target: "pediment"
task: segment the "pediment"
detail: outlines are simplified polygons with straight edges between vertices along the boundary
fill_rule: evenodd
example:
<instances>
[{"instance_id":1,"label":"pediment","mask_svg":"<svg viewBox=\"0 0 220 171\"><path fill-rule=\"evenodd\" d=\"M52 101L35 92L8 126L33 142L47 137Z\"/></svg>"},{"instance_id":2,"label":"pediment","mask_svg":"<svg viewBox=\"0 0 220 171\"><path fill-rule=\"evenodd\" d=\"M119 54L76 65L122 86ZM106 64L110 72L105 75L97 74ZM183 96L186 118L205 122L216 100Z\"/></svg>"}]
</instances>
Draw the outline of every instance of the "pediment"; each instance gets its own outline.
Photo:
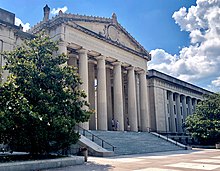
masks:
<instances>
[{"instance_id":1,"label":"pediment","mask_svg":"<svg viewBox=\"0 0 220 171\"><path fill-rule=\"evenodd\" d=\"M75 15L71 15L74 17L70 20L68 21L73 22L78 25L86 29L104 37L107 39L117 43L121 45L143 54L148 54L148 52L131 36L117 21L116 15L114 13L112 17L113 18L106 18L87 16ZM70 17L67 18L70 19Z\"/></svg>"},{"instance_id":2,"label":"pediment","mask_svg":"<svg viewBox=\"0 0 220 171\"><path fill-rule=\"evenodd\" d=\"M89 16L75 14L71 14L59 13L60 14L56 16L47 22L42 21L42 22L34 26L29 32L33 33L37 32L45 27L49 27L54 28L54 25L66 24L71 26L82 31L87 34L91 35L115 45L121 48L125 49L145 58L148 60L152 59L151 58L150 54L145 50L143 46L140 45L138 41L137 41L118 23L117 18L115 14L112 15L112 18L108 18Z\"/></svg>"}]
</instances>

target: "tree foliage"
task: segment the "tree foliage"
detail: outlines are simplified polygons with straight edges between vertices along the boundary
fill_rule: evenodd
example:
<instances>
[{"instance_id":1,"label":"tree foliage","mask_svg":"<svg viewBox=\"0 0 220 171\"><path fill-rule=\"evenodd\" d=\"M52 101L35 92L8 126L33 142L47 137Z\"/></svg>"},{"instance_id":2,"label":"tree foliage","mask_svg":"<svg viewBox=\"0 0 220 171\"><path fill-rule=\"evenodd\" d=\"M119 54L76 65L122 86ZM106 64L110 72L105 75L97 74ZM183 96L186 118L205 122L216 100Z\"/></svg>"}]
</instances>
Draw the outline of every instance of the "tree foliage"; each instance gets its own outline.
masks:
<instances>
[{"instance_id":1,"label":"tree foliage","mask_svg":"<svg viewBox=\"0 0 220 171\"><path fill-rule=\"evenodd\" d=\"M214 94L209 96L204 100L199 103L196 108L196 112L192 115L188 116L186 120L186 130L195 138L202 144L213 144L219 142L220 142L220 94Z\"/></svg>"},{"instance_id":2,"label":"tree foliage","mask_svg":"<svg viewBox=\"0 0 220 171\"><path fill-rule=\"evenodd\" d=\"M32 153L46 153L66 148L71 144L77 142L79 135L74 130L74 125L80 122L84 122L88 120L91 113L92 112L82 107L89 104L84 99L87 95L78 89L79 85L82 84L75 68L71 66L61 65L67 62L67 57L63 54L57 55L58 48L56 42L51 41L49 37L42 34L32 40L26 41L24 45L10 52L5 53L4 56L6 60L5 70L9 70L10 74L7 81L0 85L0 144L3 143L8 144L12 147L26 147L27 150Z\"/></svg>"}]
</instances>

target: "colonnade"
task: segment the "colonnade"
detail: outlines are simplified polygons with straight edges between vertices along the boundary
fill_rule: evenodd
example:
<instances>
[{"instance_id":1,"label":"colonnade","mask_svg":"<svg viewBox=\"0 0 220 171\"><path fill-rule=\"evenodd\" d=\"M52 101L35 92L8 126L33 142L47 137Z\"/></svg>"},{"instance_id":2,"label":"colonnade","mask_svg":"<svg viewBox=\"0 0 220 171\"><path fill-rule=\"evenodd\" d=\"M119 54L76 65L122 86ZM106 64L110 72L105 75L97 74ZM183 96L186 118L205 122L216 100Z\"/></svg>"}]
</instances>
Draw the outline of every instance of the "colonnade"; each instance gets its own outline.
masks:
<instances>
[{"instance_id":1,"label":"colonnade","mask_svg":"<svg viewBox=\"0 0 220 171\"><path fill-rule=\"evenodd\" d=\"M180 133L184 132L184 123L186 119L187 116L193 114L196 108L196 107L198 100L198 99L187 96L178 93L170 92L172 91L167 91L167 106L168 116L167 120L168 124L168 129L166 129L170 132L176 132Z\"/></svg>"},{"instance_id":2,"label":"colonnade","mask_svg":"<svg viewBox=\"0 0 220 171\"><path fill-rule=\"evenodd\" d=\"M145 69L141 69L136 67L131 64L125 64L111 56L111 61L107 60L107 58L101 54L94 56L91 55L88 50L84 49L76 50L67 50L67 46L61 43L59 46L59 53L66 53L69 57L68 65L73 65L78 67L78 71L80 76L83 83L80 87L88 95L86 100L90 103L90 108L95 109L97 113L95 115L91 116L89 122L80 124L86 129L101 130L112 130L112 118L115 122L118 121L119 125L118 131L122 131L127 130L136 131L140 130L145 132L149 126L148 102L146 73Z\"/></svg>"}]
</instances>

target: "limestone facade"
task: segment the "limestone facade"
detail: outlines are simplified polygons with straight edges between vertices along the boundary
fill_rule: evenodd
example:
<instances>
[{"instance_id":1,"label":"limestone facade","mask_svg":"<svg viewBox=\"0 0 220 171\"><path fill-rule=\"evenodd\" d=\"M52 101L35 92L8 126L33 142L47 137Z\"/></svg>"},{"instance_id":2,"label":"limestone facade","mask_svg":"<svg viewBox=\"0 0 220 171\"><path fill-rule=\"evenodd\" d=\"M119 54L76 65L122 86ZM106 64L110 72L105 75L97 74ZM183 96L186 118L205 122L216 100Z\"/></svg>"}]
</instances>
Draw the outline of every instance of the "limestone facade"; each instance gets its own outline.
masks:
<instances>
[{"instance_id":1,"label":"limestone facade","mask_svg":"<svg viewBox=\"0 0 220 171\"><path fill-rule=\"evenodd\" d=\"M205 95L212 94L212 92L206 90L196 86L180 80L155 70L149 70L147 78L148 80L148 86L150 99L149 106L150 111L149 114L151 119L150 122L150 128L159 132L180 133L184 132L184 123L187 116L193 114L199 101L203 100Z\"/></svg>"},{"instance_id":2,"label":"limestone facade","mask_svg":"<svg viewBox=\"0 0 220 171\"><path fill-rule=\"evenodd\" d=\"M15 19L15 14L12 13L0 8L0 53L2 53L4 51L10 51L14 49L17 46L21 45L21 44L25 39L29 39L33 37L33 35L22 31L23 27L14 25ZM0 69L4 66L6 61L4 59L2 55L0 55ZM7 71L4 71L4 73L0 79L0 81L2 81L6 80L8 73Z\"/></svg>"},{"instance_id":3,"label":"limestone facade","mask_svg":"<svg viewBox=\"0 0 220 171\"><path fill-rule=\"evenodd\" d=\"M102 130L112 130L112 119L119 122L119 126L118 130L123 131L127 130L132 131L148 131L150 128L158 130L176 132L181 132L182 123L187 115L192 113L198 101L202 99L202 94L206 94L210 92L178 80L178 85L175 78L168 76L170 79L164 79L165 75L156 71L148 71L147 66L147 62L151 60L151 56L118 22L115 14L110 18L106 18L68 14L61 13L49 20L50 7L45 6L43 20L31 28L28 33L22 32L20 27L14 25L12 12L7 15L11 16L11 20L4 21L0 19L1 24L0 37L0 44L1 51L10 50L19 45L25 39L32 38L36 34L43 30L54 40L59 41L59 52L68 55L69 59L67 63L76 67L83 83L80 89L84 90L87 94L87 100L90 104L90 108L95 110L96 112L87 123L80 123L85 129ZM1 66L3 66L5 61L1 58ZM175 106L175 110L172 110L172 106ZM6 72L2 77L6 77ZM179 102L184 101L185 103Z\"/></svg>"}]
</instances>

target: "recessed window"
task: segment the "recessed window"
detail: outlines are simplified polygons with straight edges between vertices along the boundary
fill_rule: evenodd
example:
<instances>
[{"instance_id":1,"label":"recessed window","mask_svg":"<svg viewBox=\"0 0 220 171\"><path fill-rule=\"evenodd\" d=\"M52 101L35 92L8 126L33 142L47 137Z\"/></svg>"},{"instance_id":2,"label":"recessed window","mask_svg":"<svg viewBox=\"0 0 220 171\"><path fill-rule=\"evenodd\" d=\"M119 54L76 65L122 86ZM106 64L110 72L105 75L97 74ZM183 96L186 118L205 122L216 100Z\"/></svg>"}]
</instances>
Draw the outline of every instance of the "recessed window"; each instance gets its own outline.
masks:
<instances>
[{"instance_id":1,"label":"recessed window","mask_svg":"<svg viewBox=\"0 0 220 171\"><path fill-rule=\"evenodd\" d=\"M184 108L180 107L181 113L182 116L183 114L183 109Z\"/></svg>"},{"instance_id":2,"label":"recessed window","mask_svg":"<svg viewBox=\"0 0 220 171\"><path fill-rule=\"evenodd\" d=\"M175 117L175 127L177 133L177 119Z\"/></svg>"},{"instance_id":3,"label":"recessed window","mask_svg":"<svg viewBox=\"0 0 220 171\"><path fill-rule=\"evenodd\" d=\"M176 99L176 95L174 93L173 95L173 101L177 100Z\"/></svg>"}]
</instances>

